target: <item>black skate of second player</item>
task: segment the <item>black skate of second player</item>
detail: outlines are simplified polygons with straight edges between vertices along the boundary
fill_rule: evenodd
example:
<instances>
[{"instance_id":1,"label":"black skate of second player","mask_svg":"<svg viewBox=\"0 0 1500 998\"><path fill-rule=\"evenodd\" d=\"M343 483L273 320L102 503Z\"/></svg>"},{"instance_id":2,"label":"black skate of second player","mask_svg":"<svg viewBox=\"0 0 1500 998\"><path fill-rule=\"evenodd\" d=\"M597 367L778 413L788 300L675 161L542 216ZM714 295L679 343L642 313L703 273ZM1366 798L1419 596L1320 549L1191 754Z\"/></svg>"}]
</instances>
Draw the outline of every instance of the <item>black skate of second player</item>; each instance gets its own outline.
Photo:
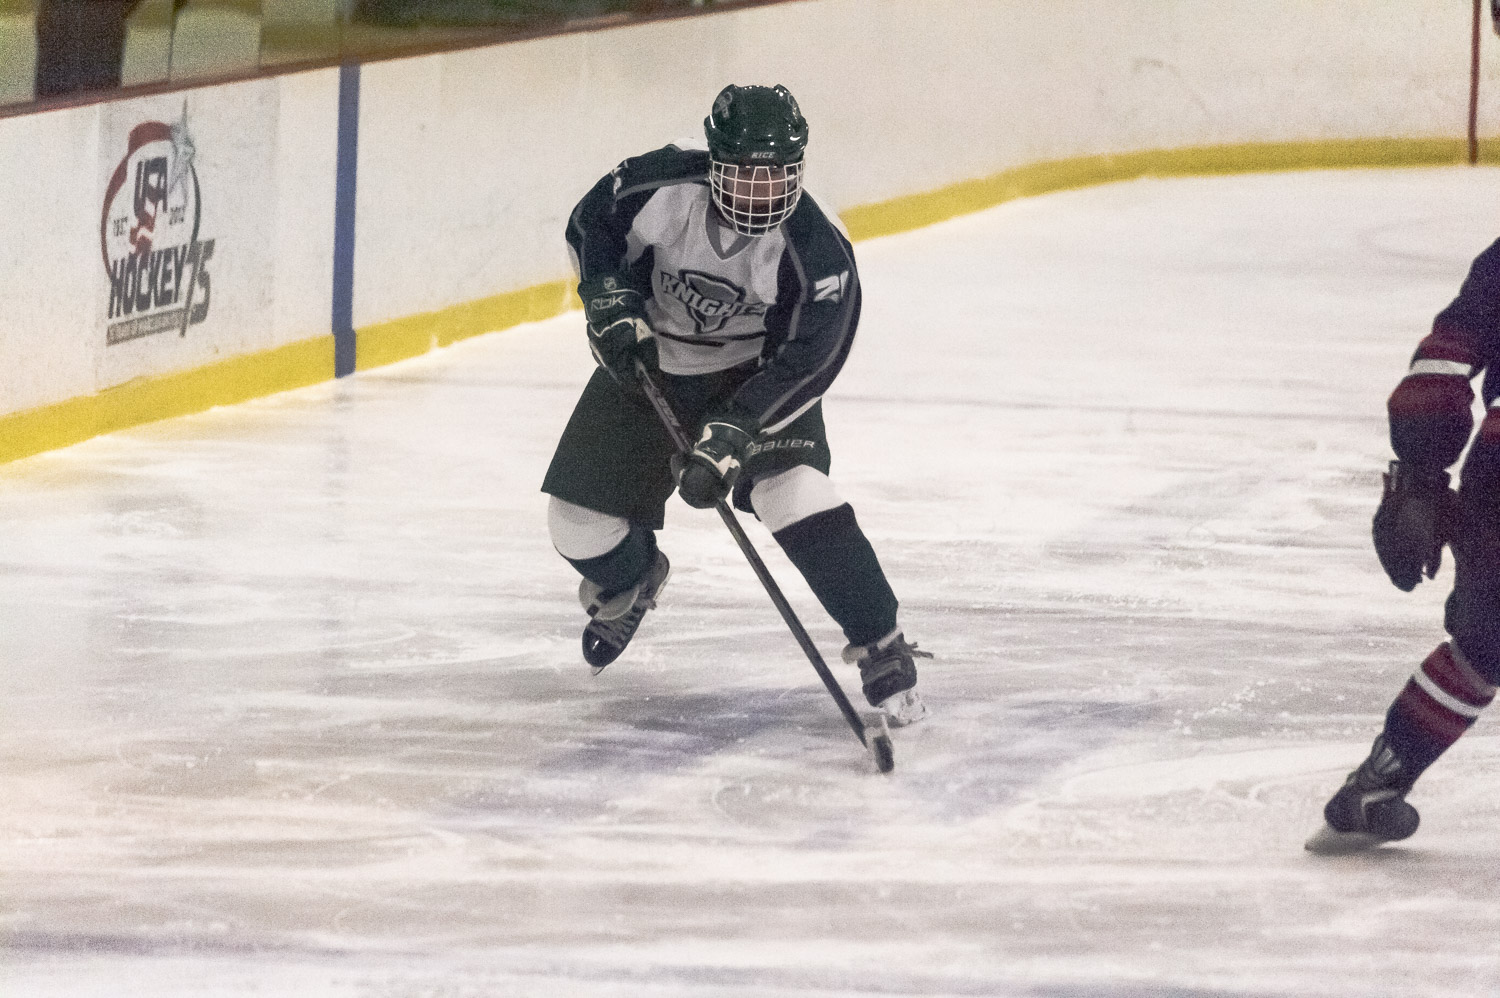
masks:
<instances>
[{"instance_id":1,"label":"black skate of second player","mask_svg":"<svg viewBox=\"0 0 1500 998\"><path fill-rule=\"evenodd\" d=\"M1372 530L1377 554L1392 583L1405 592L1437 573L1444 543L1452 548L1455 566L1454 587L1446 602L1445 627L1450 637L1425 658L1391 705L1368 758L1355 769L1324 808L1325 826L1306 843L1313 852L1348 852L1408 837L1418 829L1418 812L1405 798L1421 774L1470 727L1494 698L1500 679L1500 245L1498 241L1477 257L1456 299L1436 316L1431 333L1420 342L1408 371L1387 402L1394 454ZM1485 371L1481 395L1488 410L1465 460L1458 492L1450 490L1448 468L1457 462L1473 431L1471 378Z\"/></svg>"},{"instance_id":2,"label":"black skate of second player","mask_svg":"<svg viewBox=\"0 0 1500 998\"><path fill-rule=\"evenodd\" d=\"M674 487L690 506L707 509L726 497L764 523L849 641L843 657L859 665L865 697L895 724L911 723L927 713L917 689L916 651L898 627L896 598L852 509L833 487L820 399L848 356L859 319L861 292L851 245L836 221L800 185L808 127L792 95L784 87L729 86L719 94L705 123L707 149L679 143L624 161L587 193L572 213L566 235L577 269L590 346L598 364L564 431L542 486L551 496L549 528L554 547L581 573L580 600L591 619L583 634L584 658L598 671L619 657L666 584L670 565L655 541ZM648 368L697 444L685 460L674 461L674 446L635 379L637 360Z\"/></svg>"}]
</instances>

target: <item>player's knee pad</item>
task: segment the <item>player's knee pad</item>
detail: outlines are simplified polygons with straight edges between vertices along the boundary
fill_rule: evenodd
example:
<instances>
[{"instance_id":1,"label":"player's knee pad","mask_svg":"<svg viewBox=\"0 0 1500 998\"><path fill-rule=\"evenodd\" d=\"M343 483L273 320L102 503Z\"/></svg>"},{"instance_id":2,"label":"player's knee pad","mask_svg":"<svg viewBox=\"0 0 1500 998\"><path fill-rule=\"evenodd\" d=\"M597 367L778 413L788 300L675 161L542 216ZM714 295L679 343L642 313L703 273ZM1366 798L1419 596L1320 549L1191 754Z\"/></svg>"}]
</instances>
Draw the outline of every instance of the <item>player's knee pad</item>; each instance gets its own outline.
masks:
<instances>
[{"instance_id":1,"label":"player's knee pad","mask_svg":"<svg viewBox=\"0 0 1500 998\"><path fill-rule=\"evenodd\" d=\"M776 474L757 480L750 493L750 500L756 515L773 534L809 517L842 506L844 502L828 476L811 466L798 465Z\"/></svg>"},{"instance_id":2,"label":"player's knee pad","mask_svg":"<svg viewBox=\"0 0 1500 998\"><path fill-rule=\"evenodd\" d=\"M555 548L582 575L606 594L622 591L640 581L656 559L657 547L653 531L621 517L600 513L553 497L549 510L549 527Z\"/></svg>"},{"instance_id":3,"label":"player's knee pad","mask_svg":"<svg viewBox=\"0 0 1500 998\"><path fill-rule=\"evenodd\" d=\"M626 518L603 513L574 504L553 496L550 500L548 512L549 534L554 547L568 561L580 561L601 557L619 546L629 533L631 525Z\"/></svg>"}]
</instances>

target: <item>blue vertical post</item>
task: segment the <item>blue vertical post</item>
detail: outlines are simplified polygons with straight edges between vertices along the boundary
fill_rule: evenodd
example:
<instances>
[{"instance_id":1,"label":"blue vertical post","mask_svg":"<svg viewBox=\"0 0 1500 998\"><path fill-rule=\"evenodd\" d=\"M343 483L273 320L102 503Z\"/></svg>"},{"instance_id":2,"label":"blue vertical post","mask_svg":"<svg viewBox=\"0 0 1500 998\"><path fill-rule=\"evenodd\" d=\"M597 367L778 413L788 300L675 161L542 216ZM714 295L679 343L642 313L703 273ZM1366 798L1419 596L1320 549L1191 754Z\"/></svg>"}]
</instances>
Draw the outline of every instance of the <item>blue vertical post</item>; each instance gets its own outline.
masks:
<instances>
[{"instance_id":1,"label":"blue vertical post","mask_svg":"<svg viewBox=\"0 0 1500 998\"><path fill-rule=\"evenodd\" d=\"M355 214L359 113L360 64L352 62L340 66L335 187L335 226L333 256L332 325L335 349L335 377L342 377L353 373L356 366L356 336L352 320L356 218Z\"/></svg>"}]
</instances>

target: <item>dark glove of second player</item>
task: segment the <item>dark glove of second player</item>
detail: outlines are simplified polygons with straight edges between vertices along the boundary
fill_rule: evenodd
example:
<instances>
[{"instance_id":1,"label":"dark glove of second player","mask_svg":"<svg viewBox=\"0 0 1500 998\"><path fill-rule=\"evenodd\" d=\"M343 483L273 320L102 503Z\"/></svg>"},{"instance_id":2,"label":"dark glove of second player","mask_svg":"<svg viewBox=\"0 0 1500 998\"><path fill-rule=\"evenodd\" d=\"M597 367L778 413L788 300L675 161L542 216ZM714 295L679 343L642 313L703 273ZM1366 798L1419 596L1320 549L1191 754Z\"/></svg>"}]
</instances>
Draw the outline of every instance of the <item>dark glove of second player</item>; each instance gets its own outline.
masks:
<instances>
[{"instance_id":1,"label":"dark glove of second player","mask_svg":"<svg viewBox=\"0 0 1500 998\"><path fill-rule=\"evenodd\" d=\"M725 498L738 479L747 450L758 430L755 419L745 413L731 408L704 419L697 442L689 453L676 462L678 490L684 501L696 508L709 508Z\"/></svg>"},{"instance_id":2,"label":"dark glove of second player","mask_svg":"<svg viewBox=\"0 0 1500 998\"><path fill-rule=\"evenodd\" d=\"M1384 493L1373 520L1373 543L1383 568L1395 587L1410 592L1421 582L1423 574L1430 579L1435 576L1441 564L1443 544L1451 538L1458 509L1458 497L1449 486L1450 476L1444 471L1420 470L1392 460L1384 479Z\"/></svg>"},{"instance_id":3,"label":"dark glove of second player","mask_svg":"<svg viewBox=\"0 0 1500 998\"><path fill-rule=\"evenodd\" d=\"M598 364L608 370L625 388L637 387L635 360L640 359L648 369L655 369L658 363L656 338L646 318L644 299L640 292L628 286L617 275L608 275L587 279L579 284L578 291L584 304L590 348Z\"/></svg>"}]
</instances>

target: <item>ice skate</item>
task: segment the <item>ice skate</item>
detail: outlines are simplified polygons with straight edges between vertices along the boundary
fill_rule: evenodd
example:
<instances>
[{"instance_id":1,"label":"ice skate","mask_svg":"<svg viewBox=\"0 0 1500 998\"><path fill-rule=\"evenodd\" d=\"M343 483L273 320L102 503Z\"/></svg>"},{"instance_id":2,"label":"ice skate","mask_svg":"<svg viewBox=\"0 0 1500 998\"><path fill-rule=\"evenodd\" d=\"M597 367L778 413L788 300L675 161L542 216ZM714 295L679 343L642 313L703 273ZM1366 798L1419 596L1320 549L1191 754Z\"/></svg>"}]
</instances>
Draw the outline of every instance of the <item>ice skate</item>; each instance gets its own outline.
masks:
<instances>
[{"instance_id":1,"label":"ice skate","mask_svg":"<svg viewBox=\"0 0 1500 998\"><path fill-rule=\"evenodd\" d=\"M646 612L656 606L656 597L665 585L670 574L670 565L666 556L658 550L655 560L640 581L633 586L603 598L600 586L586 579L581 582L579 592L580 603L592 619L583 632L582 641L583 655L596 675L619 657L638 629Z\"/></svg>"},{"instance_id":2,"label":"ice skate","mask_svg":"<svg viewBox=\"0 0 1500 998\"><path fill-rule=\"evenodd\" d=\"M930 653L919 651L915 645L907 642L901 632L897 630L871 645L850 645L843 650L844 661L859 665L864 695L868 702L884 712L891 727L908 725L927 717L928 710L916 688L917 678L915 657L932 658Z\"/></svg>"},{"instance_id":3,"label":"ice skate","mask_svg":"<svg viewBox=\"0 0 1500 998\"><path fill-rule=\"evenodd\" d=\"M1382 735L1376 739L1370 755L1348 778L1324 809L1325 825L1306 842L1305 849L1318 854L1343 854L1365 850L1389 841L1397 841L1410 837L1417 829L1419 822L1418 811L1404 799L1411 786L1402 770L1401 762L1387 746Z\"/></svg>"}]
</instances>

